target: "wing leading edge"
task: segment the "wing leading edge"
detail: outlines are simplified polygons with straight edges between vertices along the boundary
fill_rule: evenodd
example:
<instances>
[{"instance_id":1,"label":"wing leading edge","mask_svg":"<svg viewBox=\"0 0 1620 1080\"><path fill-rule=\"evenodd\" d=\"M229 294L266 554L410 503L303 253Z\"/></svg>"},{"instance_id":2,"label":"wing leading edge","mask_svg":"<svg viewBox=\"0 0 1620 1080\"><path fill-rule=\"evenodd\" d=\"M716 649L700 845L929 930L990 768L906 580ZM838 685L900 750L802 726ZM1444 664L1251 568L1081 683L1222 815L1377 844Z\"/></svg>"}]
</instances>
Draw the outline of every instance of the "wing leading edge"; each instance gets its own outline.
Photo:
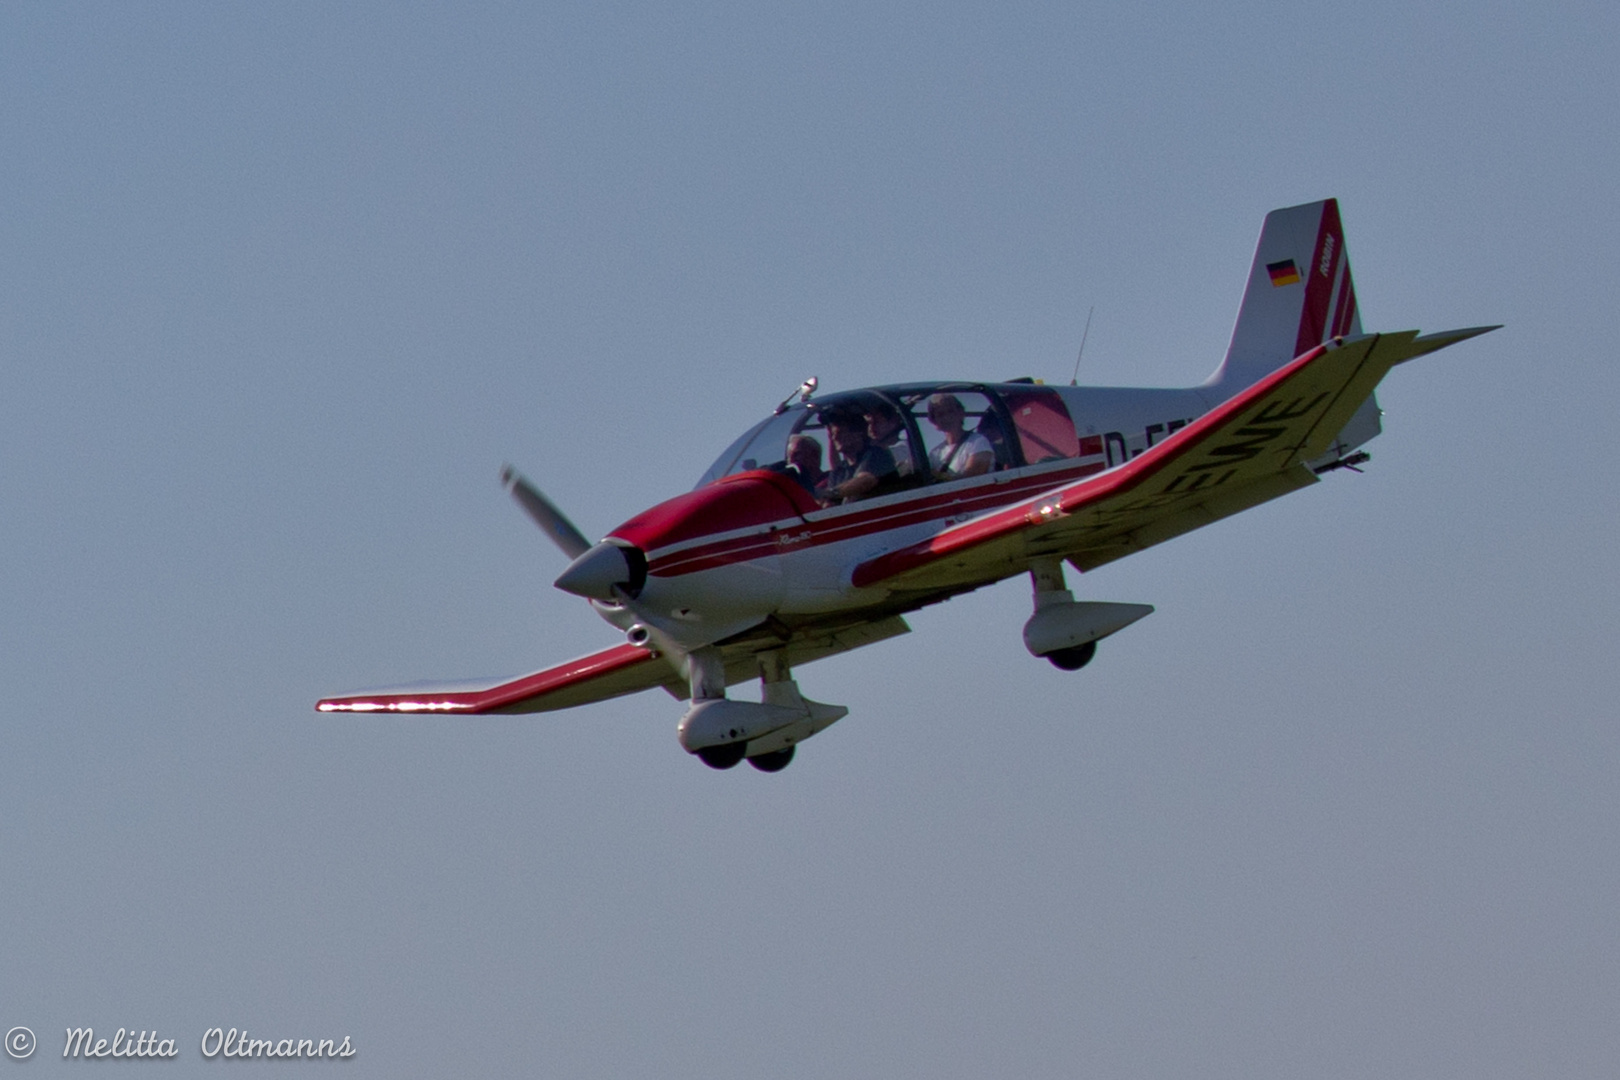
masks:
<instances>
[{"instance_id":1,"label":"wing leading edge","mask_svg":"<svg viewBox=\"0 0 1620 1080\"><path fill-rule=\"evenodd\" d=\"M324 699L315 706L320 712L370 712L471 714L540 712L567 708L645 690L676 680L672 668L655 652L627 643L621 644L514 679L490 682L407 686Z\"/></svg>"},{"instance_id":2,"label":"wing leading edge","mask_svg":"<svg viewBox=\"0 0 1620 1080\"><path fill-rule=\"evenodd\" d=\"M520 714L560 710L661 687L677 699L685 699L690 691L679 667L668 655L636 645L624 643L514 679L451 683L423 683L344 695L318 701L316 711L458 714ZM760 675L757 653L780 650L791 665L798 666L909 632L909 626L897 616L807 626L784 637L764 625L720 644L727 685L745 681Z\"/></svg>"},{"instance_id":3,"label":"wing leading edge","mask_svg":"<svg viewBox=\"0 0 1620 1080\"><path fill-rule=\"evenodd\" d=\"M1250 386L1167 439L1115 469L950 528L925 541L860 563L851 574L854 585L900 592L941 588L1020 572L1032 557L1059 555L1086 570L1307 485L1318 479L1308 464L1329 453L1340 430L1393 366L1496 328L1487 326L1423 336L1409 331L1324 343Z\"/></svg>"}]
</instances>

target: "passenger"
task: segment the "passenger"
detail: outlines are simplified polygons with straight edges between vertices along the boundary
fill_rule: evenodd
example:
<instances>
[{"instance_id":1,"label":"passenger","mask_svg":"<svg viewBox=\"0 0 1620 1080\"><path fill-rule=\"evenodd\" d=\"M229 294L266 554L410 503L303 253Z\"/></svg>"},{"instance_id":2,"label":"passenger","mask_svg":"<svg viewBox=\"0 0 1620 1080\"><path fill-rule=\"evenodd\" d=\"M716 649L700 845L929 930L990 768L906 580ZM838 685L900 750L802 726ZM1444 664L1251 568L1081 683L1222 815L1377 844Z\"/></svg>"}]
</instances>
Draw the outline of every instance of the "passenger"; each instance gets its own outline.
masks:
<instances>
[{"instance_id":1,"label":"passenger","mask_svg":"<svg viewBox=\"0 0 1620 1080\"><path fill-rule=\"evenodd\" d=\"M869 441L889 451L895 462L898 475L902 477L911 476L912 464L909 449L903 445L904 425L896 409L885 402L878 402L870 407L866 414L867 430Z\"/></svg>"},{"instance_id":2,"label":"passenger","mask_svg":"<svg viewBox=\"0 0 1620 1080\"><path fill-rule=\"evenodd\" d=\"M787 447L788 473L813 495L820 496L820 489L825 483L828 474L822 467L822 444L814 437L807 434L796 434L789 439Z\"/></svg>"},{"instance_id":3,"label":"passenger","mask_svg":"<svg viewBox=\"0 0 1620 1080\"><path fill-rule=\"evenodd\" d=\"M839 413L826 416L825 421L836 459L828 479L822 501L828 505L852 502L873 494L883 484L896 476L895 460L889 450L871 442L865 417L859 413Z\"/></svg>"},{"instance_id":4,"label":"passenger","mask_svg":"<svg viewBox=\"0 0 1620 1080\"><path fill-rule=\"evenodd\" d=\"M1012 469L1015 465L1005 433L1000 422L995 413L987 411L981 418L976 428L976 433L986 439L992 447L995 455L993 470Z\"/></svg>"},{"instance_id":5,"label":"passenger","mask_svg":"<svg viewBox=\"0 0 1620 1080\"><path fill-rule=\"evenodd\" d=\"M936 394L928 400L927 415L931 423L945 435L945 439L931 450L929 457L931 467L937 479L946 480L966 478L988 473L994 465L995 451L989 440L979 432L969 433L965 430L965 409L959 398L951 394Z\"/></svg>"}]
</instances>

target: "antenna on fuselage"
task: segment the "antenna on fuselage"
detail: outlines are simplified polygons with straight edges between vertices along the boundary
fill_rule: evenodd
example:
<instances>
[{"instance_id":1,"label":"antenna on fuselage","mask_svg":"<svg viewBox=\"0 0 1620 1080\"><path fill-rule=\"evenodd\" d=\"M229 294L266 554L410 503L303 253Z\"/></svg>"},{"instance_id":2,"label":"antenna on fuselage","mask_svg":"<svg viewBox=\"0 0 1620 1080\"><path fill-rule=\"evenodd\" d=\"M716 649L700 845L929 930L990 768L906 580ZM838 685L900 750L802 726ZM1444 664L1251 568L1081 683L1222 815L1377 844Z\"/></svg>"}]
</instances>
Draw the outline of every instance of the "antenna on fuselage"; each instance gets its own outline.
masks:
<instances>
[{"instance_id":1,"label":"antenna on fuselage","mask_svg":"<svg viewBox=\"0 0 1620 1080\"><path fill-rule=\"evenodd\" d=\"M798 389L791 394L778 405L774 411L774 415L779 415L787 409L797 399L801 401L808 401L818 386L818 380L817 376L811 376L802 383Z\"/></svg>"},{"instance_id":2,"label":"antenna on fuselage","mask_svg":"<svg viewBox=\"0 0 1620 1080\"><path fill-rule=\"evenodd\" d=\"M1074 374L1070 386L1077 386L1078 372L1086 341L1089 334L1089 329L1095 309L1094 304L1088 312L1088 318L1086 323L1077 357Z\"/></svg>"}]
</instances>

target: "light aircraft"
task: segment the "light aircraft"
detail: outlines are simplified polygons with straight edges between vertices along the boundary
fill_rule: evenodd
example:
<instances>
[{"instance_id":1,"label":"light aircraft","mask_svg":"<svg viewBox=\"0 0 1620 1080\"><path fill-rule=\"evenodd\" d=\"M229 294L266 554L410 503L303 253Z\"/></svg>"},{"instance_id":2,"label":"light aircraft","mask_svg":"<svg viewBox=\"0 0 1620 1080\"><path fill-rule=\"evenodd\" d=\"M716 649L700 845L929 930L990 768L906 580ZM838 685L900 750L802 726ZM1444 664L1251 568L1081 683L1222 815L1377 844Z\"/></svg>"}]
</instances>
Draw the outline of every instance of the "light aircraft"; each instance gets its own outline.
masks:
<instances>
[{"instance_id":1,"label":"light aircraft","mask_svg":"<svg viewBox=\"0 0 1620 1080\"><path fill-rule=\"evenodd\" d=\"M1227 355L1209 380L1188 390L1046 386L1029 379L909 383L817 396L814 377L725 450L692 489L634 516L593 545L537 488L508 467L501 475L512 496L572 561L554 584L584 599L623 636L619 644L511 680L407 687L322 699L322 712L529 713L573 707L659 686L690 704L676 727L681 746L714 769L746 761L765 772L783 769L797 747L849 711L803 697L791 673L796 666L908 632L904 614L1017 574L1030 575L1034 611L1022 629L1027 651L1069 671L1090 662L1098 642L1153 611L1150 605L1076 600L1065 582L1064 563L1083 572L1300 488L1369 459L1360 447L1381 431L1374 389L1393 366L1492 330L1483 326L1421 336L1416 330L1364 335L1335 199L1273 211L1264 222ZM757 677L760 701L728 699L727 686Z\"/></svg>"}]
</instances>

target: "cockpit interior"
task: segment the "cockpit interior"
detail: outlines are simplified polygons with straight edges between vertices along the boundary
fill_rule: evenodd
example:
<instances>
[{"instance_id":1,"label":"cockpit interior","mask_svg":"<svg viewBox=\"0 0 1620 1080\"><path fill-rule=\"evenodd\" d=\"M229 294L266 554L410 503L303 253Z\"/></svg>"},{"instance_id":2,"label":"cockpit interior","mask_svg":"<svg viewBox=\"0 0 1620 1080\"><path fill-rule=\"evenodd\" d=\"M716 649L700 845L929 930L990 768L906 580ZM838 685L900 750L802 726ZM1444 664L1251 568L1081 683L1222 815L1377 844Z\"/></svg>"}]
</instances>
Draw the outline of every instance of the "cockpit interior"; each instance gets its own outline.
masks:
<instances>
[{"instance_id":1,"label":"cockpit interior","mask_svg":"<svg viewBox=\"0 0 1620 1080\"><path fill-rule=\"evenodd\" d=\"M699 487L733 474L762 469L789 475L825 507L932 484L962 481L984 474L1102 453L1101 440L1079 437L1065 402L1055 389L1031 383L991 384L953 382L894 386L843 392L789 406L756 425L725 450L698 482Z\"/></svg>"}]
</instances>

